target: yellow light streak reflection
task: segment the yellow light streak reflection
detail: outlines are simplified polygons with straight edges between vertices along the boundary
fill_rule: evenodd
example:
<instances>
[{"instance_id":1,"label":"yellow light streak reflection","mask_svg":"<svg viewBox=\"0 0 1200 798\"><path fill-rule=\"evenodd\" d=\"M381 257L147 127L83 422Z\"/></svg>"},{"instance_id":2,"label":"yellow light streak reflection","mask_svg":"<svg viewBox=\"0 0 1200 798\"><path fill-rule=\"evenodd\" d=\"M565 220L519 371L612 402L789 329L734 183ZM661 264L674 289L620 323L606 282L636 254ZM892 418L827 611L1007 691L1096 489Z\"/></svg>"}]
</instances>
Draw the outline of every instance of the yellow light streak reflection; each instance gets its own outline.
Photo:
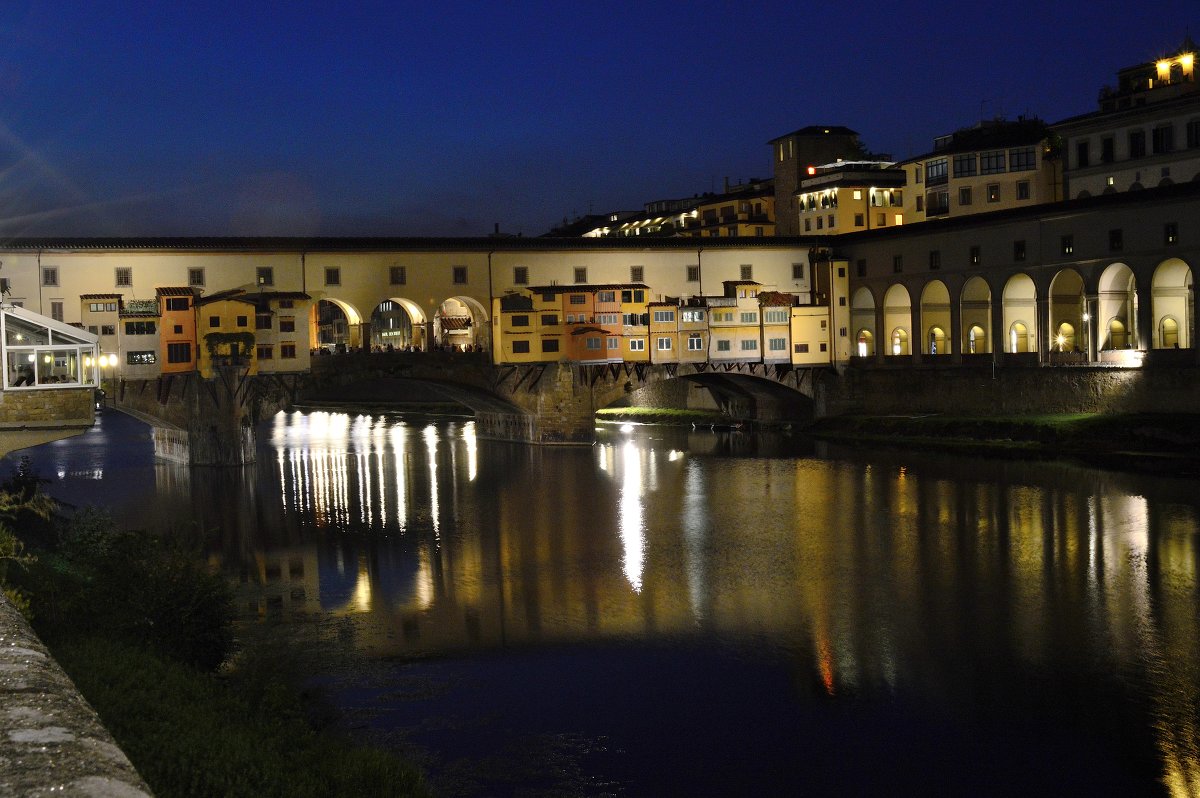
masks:
<instances>
[{"instance_id":1,"label":"yellow light streak reflection","mask_svg":"<svg viewBox=\"0 0 1200 798\"><path fill-rule=\"evenodd\" d=\"M436 427L431 424L424 429L423 433L429 460L430 498L430 515L435 538L440 537L439 518L439 504L437 474L437 449L439 436Z\"/></svg>"},{"instance_id":2,"label":"yellow light streak reflection","mask_svg":"<svg viewBox=\"0 0 1200 798\"><path fill-rule=\"evenodd\" d=\"M642 588L645 540L644 533L644 509L642 503L642 471L639 451L631 439L622 446L622 485L619 501L619 523L624 552L622 566L624 574L635 592L640 593Z\"/></svg>"}]
</instances>

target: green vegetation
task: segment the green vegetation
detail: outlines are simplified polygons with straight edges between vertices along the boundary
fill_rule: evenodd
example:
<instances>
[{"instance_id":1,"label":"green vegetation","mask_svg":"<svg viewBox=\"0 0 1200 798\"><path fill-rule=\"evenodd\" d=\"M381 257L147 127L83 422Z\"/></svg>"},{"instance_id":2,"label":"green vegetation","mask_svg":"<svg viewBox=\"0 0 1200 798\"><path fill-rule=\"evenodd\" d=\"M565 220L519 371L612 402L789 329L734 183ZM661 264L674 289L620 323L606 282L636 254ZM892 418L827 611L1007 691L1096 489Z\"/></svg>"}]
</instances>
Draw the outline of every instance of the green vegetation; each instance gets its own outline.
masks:
<instances>
[{"instance_id":1,"label":"green vegetation","mask_svg":"<svg viewBox=\"0 0 1200 798\"><path fill-rule=\"evenodd\" d=\"M599 421L612 421L649 423L673 425L705 425L714 424L727 425L735 422L728 416L716 411L693 410L669 408L635 407L603 408L595 413Z\"/></svg>"},{"instance_id":2,"label":"green vegetation","mask_svg":"<svg viewBox=\"0 0 1200 798\"><path fill-rule=\"evenodd\" d=\"M1200 446L1200 414L1047 414L1004 417L962 417L935 415L909 416L839 416L819 420L808 431L822 439L850 440L996 453L1078 457L1087 459L1108 458L1121 453L1123 462L1148 467L1164 463L1176 468L1182 463L1195 463Z\"/></svg>"},{"instance_id":3,"label":"green vegetation","mask_svg":"<svg viewBox=\"0 0 1200 798\"><path fill-rule=\"evenodd\" d=\"M34 627L158 796L404 796L428 794L418 769L386 752L359 747L316 728L305 716L309 707L286 666L244 653L233 657L232 606L229 584L205 566L198 543L183 529L169 537L117 528L106 514L85 509L68 521L50 519L37 481L27 468L0 486L0 505L25 545L38 551L36 559L21 555L21 539L10 546L25 567L7 574L28 599Z\"/></svg>"}]
</instances>

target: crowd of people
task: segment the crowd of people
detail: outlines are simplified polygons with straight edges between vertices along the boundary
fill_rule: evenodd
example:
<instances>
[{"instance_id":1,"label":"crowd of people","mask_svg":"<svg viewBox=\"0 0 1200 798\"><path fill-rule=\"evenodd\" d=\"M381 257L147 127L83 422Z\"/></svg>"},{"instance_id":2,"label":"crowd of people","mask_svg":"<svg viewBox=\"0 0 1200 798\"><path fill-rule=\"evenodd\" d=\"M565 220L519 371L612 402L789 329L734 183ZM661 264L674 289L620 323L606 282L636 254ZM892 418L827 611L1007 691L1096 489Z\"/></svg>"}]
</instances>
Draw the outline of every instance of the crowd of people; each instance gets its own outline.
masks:
<instances>
[{"instance_id":1,"label":"crowd of people","mask_svg":"<svg viewBox=\"0 0 1200 798\"><path fill-rule=\"evenodd\" d=\"M405 346L397 347L390 343L383 345L375 345L368 347L355 348L340 344L329 346L321 346L311 350L310 355L314 357L321 357L350 352L359 352L375 354L400 352L405 353L439 352L444 353L483 353L487 350L480 344L456 344L447 342L441 344L437 344L428 349L423 349L419 344L409 344Z\"/></svg>"}]
</instances>

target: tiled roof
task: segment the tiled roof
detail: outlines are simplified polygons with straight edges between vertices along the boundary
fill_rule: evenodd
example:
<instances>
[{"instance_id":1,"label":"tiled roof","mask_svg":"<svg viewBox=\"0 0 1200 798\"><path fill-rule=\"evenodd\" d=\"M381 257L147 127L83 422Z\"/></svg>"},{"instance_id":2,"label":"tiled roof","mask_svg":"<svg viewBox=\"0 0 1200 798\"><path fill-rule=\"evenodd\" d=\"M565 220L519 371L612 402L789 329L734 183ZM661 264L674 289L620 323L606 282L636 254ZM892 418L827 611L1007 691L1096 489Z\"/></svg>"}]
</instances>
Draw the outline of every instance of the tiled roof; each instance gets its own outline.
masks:
<instances>
[{"instance_id":1,"label":"tiled roof","mask_svg":"<svg viewBox=\"0 0 1200 798\"><path fill-rule=\"evenodd\" d=\"M193 296L197 293L193 288L187 287L157 287L155 293L159 296Z\"/></svg>"},{"instance_id":2,"label":"tiled roof","mask_svg":"<svg viewBox=\"0 0 1200 798\"><path fill-rule=\"evenodd\" d=\"M80 299L120 299L124 295L115 293L98 293L96 294L84 294L80 295Z\"/></svg>"}]
</instances>

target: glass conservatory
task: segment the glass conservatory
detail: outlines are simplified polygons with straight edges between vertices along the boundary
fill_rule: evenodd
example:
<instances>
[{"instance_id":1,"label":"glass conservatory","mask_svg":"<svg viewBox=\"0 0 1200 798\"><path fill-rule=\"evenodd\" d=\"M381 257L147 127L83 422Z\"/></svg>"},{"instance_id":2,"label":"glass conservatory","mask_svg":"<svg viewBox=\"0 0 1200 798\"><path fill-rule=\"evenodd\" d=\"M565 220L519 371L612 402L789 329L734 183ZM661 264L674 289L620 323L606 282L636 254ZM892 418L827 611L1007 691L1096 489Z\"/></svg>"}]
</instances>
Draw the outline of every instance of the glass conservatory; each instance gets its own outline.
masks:
<instances>
[{"instance_id":1,"label":"glass conservatory","mask_svg":"<svg viewBox=\"0 0 1200 798\"><path fill-rule=\"evenodd\" d=\"M3 390L54 389L97 385L99 364L98 336L78 328L14 305L0 304L0 353L4 366L3 380L0 386Z\"/></svg>"}]
</instances>

